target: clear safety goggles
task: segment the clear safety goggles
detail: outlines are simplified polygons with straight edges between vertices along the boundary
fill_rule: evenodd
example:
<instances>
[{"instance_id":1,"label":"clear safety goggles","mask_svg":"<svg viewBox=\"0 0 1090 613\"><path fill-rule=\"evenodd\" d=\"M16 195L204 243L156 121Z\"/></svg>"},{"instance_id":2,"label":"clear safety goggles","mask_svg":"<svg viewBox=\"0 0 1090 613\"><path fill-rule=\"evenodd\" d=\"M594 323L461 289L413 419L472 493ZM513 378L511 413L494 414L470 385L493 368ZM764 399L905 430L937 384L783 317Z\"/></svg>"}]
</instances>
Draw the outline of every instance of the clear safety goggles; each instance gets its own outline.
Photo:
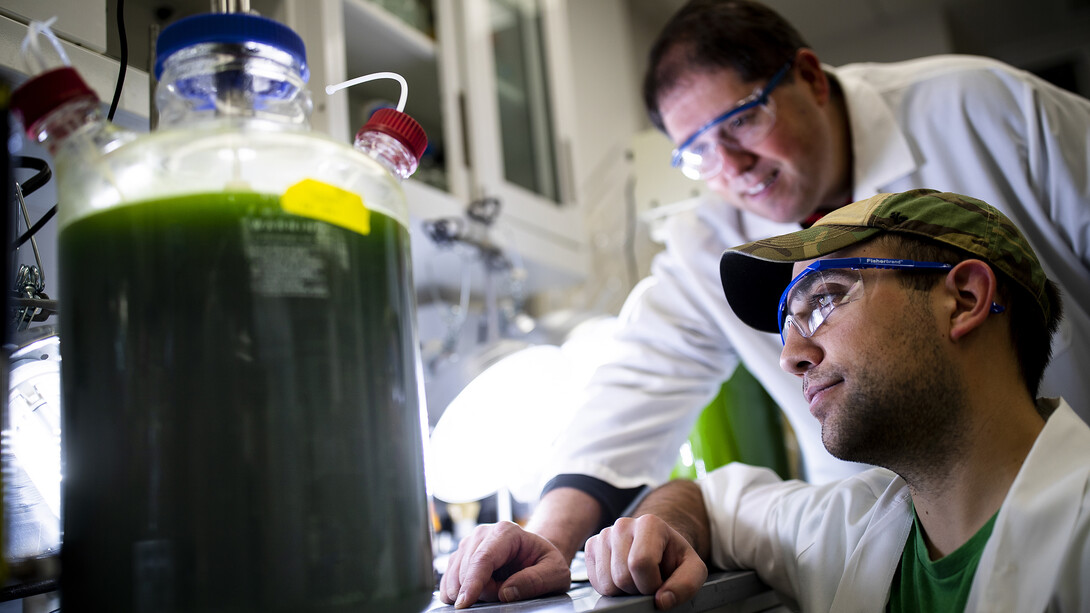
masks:
<instances>
[{"instance_id":1,"label":"clear safety goggles","mask_svg":"<svg viewBox=\"0 0 1090 613\"><path fill-rule=\"evenodd\" d=\"M775 104L769 96L787 74L792 64L790 60L776 73L763 88L758 88L750 95L725 112L705 124L690 136L673 151L671 165L680 169L685 176L695 180L706 180L721 171L724 162L720 147L743 149L757 145L768 135L775 123Z\"/></svg>"},{"instance_id":2,"label":"clear safety goggles","mask_svg":"<svg viewBox=\"0 0 1090 613\"><path fill-rule=\"evenodd\" d=\"M952 269L953 265L946 263L917 261L900 259L866 258L836 258L816 261L795 277L783 292L779 304L778 317L781 340L785 345L785 330L791 326L804 338L810 338L837 307L859 300L863 295L864 287L862 269L880 269L929 271L942 271ZM993 303L991 309L992 313L1002 313L1005 307Z\"/></svg>"}]
</instances>

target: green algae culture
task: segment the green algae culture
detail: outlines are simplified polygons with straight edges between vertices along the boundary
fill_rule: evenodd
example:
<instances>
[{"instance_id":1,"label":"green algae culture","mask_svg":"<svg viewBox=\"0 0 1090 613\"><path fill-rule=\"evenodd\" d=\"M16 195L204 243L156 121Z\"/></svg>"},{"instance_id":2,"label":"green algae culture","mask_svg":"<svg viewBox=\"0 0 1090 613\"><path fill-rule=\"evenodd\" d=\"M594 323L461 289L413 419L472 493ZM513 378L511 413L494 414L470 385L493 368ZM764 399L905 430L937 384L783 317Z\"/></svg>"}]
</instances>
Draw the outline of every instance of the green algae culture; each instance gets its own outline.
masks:
<instances>
[{"instance_id":1,"label":"green algae culture","mask_svg":"<svg viewBox=\"0 0 1090 613\"><path fill-rule=\"evenodd\" d=\"M261 611L265 612L422 611L433 589L424 477L414 316L407 229L388 215L372 210L366 235L326 221L285 213L278 195L247 192L212 192L127 204L80 217L60 232L62 378L64 398L64 494L63 597L65 604L92 603L111 611Z\"/></svg>"}]
</instances>

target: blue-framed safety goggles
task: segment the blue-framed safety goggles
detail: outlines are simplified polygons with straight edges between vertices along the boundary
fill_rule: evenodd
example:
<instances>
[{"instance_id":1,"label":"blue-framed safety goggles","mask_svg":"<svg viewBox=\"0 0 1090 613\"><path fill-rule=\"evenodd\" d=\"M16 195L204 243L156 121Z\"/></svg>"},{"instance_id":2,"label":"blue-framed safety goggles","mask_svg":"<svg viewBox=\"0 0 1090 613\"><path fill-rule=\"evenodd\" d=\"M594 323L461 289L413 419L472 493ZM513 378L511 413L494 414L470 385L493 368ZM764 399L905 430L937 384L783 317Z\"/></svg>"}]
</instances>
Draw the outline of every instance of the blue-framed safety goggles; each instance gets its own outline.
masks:
<instances>
[{"instance_id":1,"label":"blue-framed safety goggles","mask_svg":"<svg viewBox=\"0 0 1090 613\"><path fill-rule=\"evenodd\" d=\"M835 308L861 298L863 289L862 277L857 271L863 269L888 269L906 271L941 271L953 269L953 265L948 263L917 261L913 260L857 257L818 260L807 267L790 282L781 295L778 307L778 318L781 341L785 344L785 327L791 325L802 336L807 338L811 336ZM990 309L991 313L1002 313L1005 308L993 302Z\"/></svg>"},{"instance_id":2,"label":"blue-framed safety goggles","mask_svg":"<svg viewBox=\"0 0 1090 613\"><path fill-rule=\"evenodd\" d=\"M749 96L727 111L704 124L692 134L672 152L671 167L680 168L684 171L690 166L694 166L691 172L684 173L691 178L705 178L706 172L699 167L707 163L703 158L709 154L702 152L694 153L689 150L697 140L706 133L730 119L757 107L768 107L772 91L779 85L791 68L794 60L790 60L783 65L769 80L765 86L756 90ZM759 128L760 140L771 128L771 122L774 122L774 115L768 119L769 125ZM751 145L755 142L746 142L742 145Z\"/></svg>"}]
</instances>

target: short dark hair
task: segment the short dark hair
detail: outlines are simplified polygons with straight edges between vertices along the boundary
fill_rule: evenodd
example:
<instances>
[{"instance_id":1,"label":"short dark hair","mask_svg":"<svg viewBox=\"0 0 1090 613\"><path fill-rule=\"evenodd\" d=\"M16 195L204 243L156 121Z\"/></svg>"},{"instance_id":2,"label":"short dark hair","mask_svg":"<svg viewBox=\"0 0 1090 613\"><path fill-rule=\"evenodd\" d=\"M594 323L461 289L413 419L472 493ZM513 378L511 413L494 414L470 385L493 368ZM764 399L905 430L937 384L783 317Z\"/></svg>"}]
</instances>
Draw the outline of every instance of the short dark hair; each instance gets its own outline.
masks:
<instances>
[{"instance_id":1,"label":"short dark hair","mask_svg":"<svg viewBox=\"0 0 1090 613\"><path fill-rule=\"evenodd\" d=\"M762 4L748 0L691 0L674 15L660 33L650 52L643 90L644 102L649 118L658 129L664 130L659 105L660 99L675 88L685 75L731 69L745 82L769 78L786 62L793 59L798 49L810 47L795 28L779 14Z\"/></svg>"},{"instance_id":2,"label":"short dark hair","mask_svg":"<svg viewBox=\"0 0 1090 613\"><path fill-rule=\"evenodd\" d=\"M1013 348L1015 352L1021 373L1032 399L1036 399L1043 373L1052 357L1051 342L1062 315L1062 303L1057 285L1052 280L1046 280L1044 289L1053 307L1047 319L1041 308L1040 303L1029 291L994 266L991 267L997 278L998 302L1004 306ZM981 259L975 255L958 249L905 234L885 233L874 238L906 258L921 261L931 261L955 264L968 259ZM931 289L943 277L935 275L899 274L902 285L906 288L925 291Z\"/></svg>"}]
</instances>

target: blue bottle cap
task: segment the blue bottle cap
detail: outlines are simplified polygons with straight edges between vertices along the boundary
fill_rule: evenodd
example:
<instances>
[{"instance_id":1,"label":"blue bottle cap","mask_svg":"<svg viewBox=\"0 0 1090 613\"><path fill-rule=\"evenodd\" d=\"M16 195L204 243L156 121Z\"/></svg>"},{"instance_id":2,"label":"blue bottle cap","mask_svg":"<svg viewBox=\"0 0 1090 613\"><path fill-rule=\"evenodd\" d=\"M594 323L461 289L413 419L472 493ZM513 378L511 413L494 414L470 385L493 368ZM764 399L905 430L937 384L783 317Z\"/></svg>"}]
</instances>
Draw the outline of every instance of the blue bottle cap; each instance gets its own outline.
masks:
<instances>
[{"instance_id":1,"label":"blue bottle cap","mask_svg":"<svg viewBox=\"0 0 1090 613\"><path fill-rule=\"evenodd\" d=\"M308 76L304 42L293 30L278 22L267 18L245 13L207 13L181 19L164 28L157 40L156 49L155 76L157 80L161 77L164 62L173 54L185 48L204 43L221 43L230 44L257 43L271 46L290 54L301 67L301 71L304 81Z\"/></svg>"}]
</instances>

